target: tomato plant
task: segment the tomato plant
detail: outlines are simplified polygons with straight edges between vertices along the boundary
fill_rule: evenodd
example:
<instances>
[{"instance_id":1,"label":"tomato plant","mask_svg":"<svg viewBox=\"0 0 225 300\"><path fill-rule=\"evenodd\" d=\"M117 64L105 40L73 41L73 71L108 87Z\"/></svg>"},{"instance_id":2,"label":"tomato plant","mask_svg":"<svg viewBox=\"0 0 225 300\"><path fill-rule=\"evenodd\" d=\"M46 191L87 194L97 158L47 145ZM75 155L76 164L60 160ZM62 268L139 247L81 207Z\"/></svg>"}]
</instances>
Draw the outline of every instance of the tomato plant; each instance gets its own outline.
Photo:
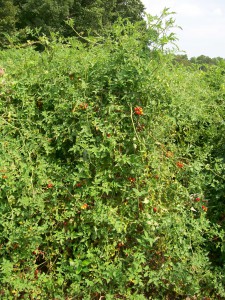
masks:
<instances>
[{"instance_id":1,"label":"tomato plant","mask_svg":"<svg viewBox=\"0 0 225 300\"><path fill-rule=\"evenodd\" d=\"M73 37L62 43L57 40L49 41L49 48L40 53L29 47L1 51L0 64L5 71L0 78L1 141L0 146L0 199L0 265L1 299L189 299L202 299L208 297L222 300L225 296L224 265L225 261L224 242L225 216L224 193L225 189L224 178L224 82L223 65L204 71L173 64L173 55L162 51L165 41L162 19L152 18L148 33L144 36L141 24L117 23L102 39L86 45ZM152 40L150 47L146 47L146 39Z\"/></svg>"}]
</instances>

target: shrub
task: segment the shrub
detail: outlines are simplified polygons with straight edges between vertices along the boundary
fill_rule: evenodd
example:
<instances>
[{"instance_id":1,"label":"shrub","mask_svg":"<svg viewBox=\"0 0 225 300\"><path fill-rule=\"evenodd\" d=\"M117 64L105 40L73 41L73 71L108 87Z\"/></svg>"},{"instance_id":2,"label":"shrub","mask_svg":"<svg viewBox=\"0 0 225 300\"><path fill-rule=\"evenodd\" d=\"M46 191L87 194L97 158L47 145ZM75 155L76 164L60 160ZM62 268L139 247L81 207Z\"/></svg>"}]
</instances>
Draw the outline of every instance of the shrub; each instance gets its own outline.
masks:
<instances>
[{"instance_id":1,"label":"shrub","mask_svg":"<svg viewBox=\"0 0 225 300\"><path fill-rule=\"evenodd\" d=\"M182 299L189 297L220 299L225 298L224 283L224 221L221 215L224 205L221 200L224 192L224 162L216 142L222 143L224 122L224 107L220 107L219 99L223 100L223 88L214 90L211 86L202 71L174 65L172 57L157 50L151 51L144 47L141 34L134 25L128 24L124 26L115 25L113 34L102 42L87 46L74 39L70 39L69 44L54 42L44 52L39 53L30 48L2 51L2 65L5 69L5 75L0 77L1 91L1 154L0 158L1 186L1 199L0 274L2 299Z\"/></svg>"}]
</instances>

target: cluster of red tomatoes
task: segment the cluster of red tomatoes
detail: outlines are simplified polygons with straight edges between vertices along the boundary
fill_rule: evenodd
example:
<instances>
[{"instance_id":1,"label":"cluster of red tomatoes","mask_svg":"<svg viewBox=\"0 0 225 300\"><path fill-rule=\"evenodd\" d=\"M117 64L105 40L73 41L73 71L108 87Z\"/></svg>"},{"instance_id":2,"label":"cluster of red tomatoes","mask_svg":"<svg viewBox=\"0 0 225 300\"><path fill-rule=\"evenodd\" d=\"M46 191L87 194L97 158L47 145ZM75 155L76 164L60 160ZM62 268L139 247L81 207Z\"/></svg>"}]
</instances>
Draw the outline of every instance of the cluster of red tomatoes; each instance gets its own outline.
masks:
<instances>
[{"instance_id":1,"label":"cluster of red tomatoes","mask_svg":"<svg viewBox=\"0 0 225 300\"><path fill-rule=\"evenodd\" d=\"M142 107L138 106L134 108L134 113L137 115L143 115L143 111Z\"/></svg>"}]
</instances>

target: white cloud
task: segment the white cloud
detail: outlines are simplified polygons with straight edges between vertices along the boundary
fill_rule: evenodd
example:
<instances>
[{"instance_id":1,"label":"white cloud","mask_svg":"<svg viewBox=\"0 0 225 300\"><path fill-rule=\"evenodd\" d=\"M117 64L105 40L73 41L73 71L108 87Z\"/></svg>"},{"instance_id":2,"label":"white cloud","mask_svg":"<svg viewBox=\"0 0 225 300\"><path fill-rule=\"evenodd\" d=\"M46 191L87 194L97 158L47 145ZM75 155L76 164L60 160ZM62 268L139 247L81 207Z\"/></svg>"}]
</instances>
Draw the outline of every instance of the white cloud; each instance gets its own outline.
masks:
<instances>
[{"instance_id":1,"label":"white cloud","mask_svg":"<svg viewBox=\"0 0 225 300\"><path fill-rule=\"evenodd\" d=\"M223 16L223 14L224 14L222 9L220 8L215 8L212 13L213 13L213 15L219 16Z\"/></svg>"},{"instance_id":2,"label":"white cloud","mask_svg":"<svg viewBox=\"0 0 225 300\"><path fill-rule=\"evenodd\" d=\"M174 16L177 25L181 26L183 30L174 29L175 34L176 33L179 40L178 45L180 49L186 51L189 56L198 56L202 54L212 57L220 56L225 58L225 0L219 0L210 1L200 0L155 0L157 1L149 0L142 0L148 13L155 15L159 15L165 7L170 8L170 11L177 12Z\"/></svg>"},{"instance_id":3,"label":"white cloud","mask_svg":"<svg viewBox=\"0 0 225 300\"><path fill-rule=\"evenodd\" d=\"M198 17L203 16L205 12L196 4L186 3L184 3L177 6L176 9L177 14L182 15L186 17Z\"/></svg>"},{"instance_id":4,"label":"white cloud","mask_svg":"<svg viewBox=\"0 0 225 300\"><path fill-rule=\"evenodd\" d=\"M152 2L148 0L142 0L142 1L146 8L147 12L148 12L154 15L156 14L159 15L162 10L166 7L174 7L176 2L175 0L170 0L166 1L164 0L160 0Z\"/></svg>"}]
</instances>

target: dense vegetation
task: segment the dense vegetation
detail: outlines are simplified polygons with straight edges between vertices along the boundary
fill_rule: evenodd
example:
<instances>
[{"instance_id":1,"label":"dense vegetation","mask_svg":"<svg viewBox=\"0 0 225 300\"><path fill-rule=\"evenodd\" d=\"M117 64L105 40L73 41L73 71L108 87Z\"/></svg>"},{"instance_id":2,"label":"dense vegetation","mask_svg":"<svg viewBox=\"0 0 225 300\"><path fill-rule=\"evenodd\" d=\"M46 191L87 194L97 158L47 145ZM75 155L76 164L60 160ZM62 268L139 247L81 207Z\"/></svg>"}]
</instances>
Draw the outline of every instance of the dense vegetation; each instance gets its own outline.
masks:
<instances>
[{"instance_id":1,"label":"dense vegetation","mask_svg":"<svg viewBox=\"0 0 225 300\"><path fill-rule=\"evenodd\" d=\"M149 17L149 25L145 27L140 23L133 24L119 20L101 37L87 37L88 44L75 37L65 38L59 35L40 36L38 41L45 49L40 53L31 46L13 48L0 51L0 122L1 126L0 163L1 180L0 199L0 299L126 299L130 300L159 299L225 299L225 205L224 201L225 189L225 104L225 64L223 60L203 71L196 64L186 65L174 63L175 56L165 51L165 44L174 41L174 35L166 36L167 28L174 23L169 19Z\"/></svg>"},{"instance_id":2,"label":"dense vegetation","mask_svg":"<svg viewBox=\"0 0 225 300\"><path fill-rule=\"evenodd\" d=\"M78 34L84 35L88 32L96 35L102 33L106 28L111 26L118 18L127 18L132 22L140 21L143 20L144 6L140 0L110 0L97 0L42 0L38 1L34 0L0 0L0 46L5 46L9 44L10 38L12 35L16 36L19 41L25 40L28 36L30 40L32 37L30 30L38 29L40 33L48 35L52 32L58 32L64 36L74 35L74 31L75 29ZM74 24L74 28L73 32L65 21L69 19L73 20Z\"/></svg>"}]
</instances>

